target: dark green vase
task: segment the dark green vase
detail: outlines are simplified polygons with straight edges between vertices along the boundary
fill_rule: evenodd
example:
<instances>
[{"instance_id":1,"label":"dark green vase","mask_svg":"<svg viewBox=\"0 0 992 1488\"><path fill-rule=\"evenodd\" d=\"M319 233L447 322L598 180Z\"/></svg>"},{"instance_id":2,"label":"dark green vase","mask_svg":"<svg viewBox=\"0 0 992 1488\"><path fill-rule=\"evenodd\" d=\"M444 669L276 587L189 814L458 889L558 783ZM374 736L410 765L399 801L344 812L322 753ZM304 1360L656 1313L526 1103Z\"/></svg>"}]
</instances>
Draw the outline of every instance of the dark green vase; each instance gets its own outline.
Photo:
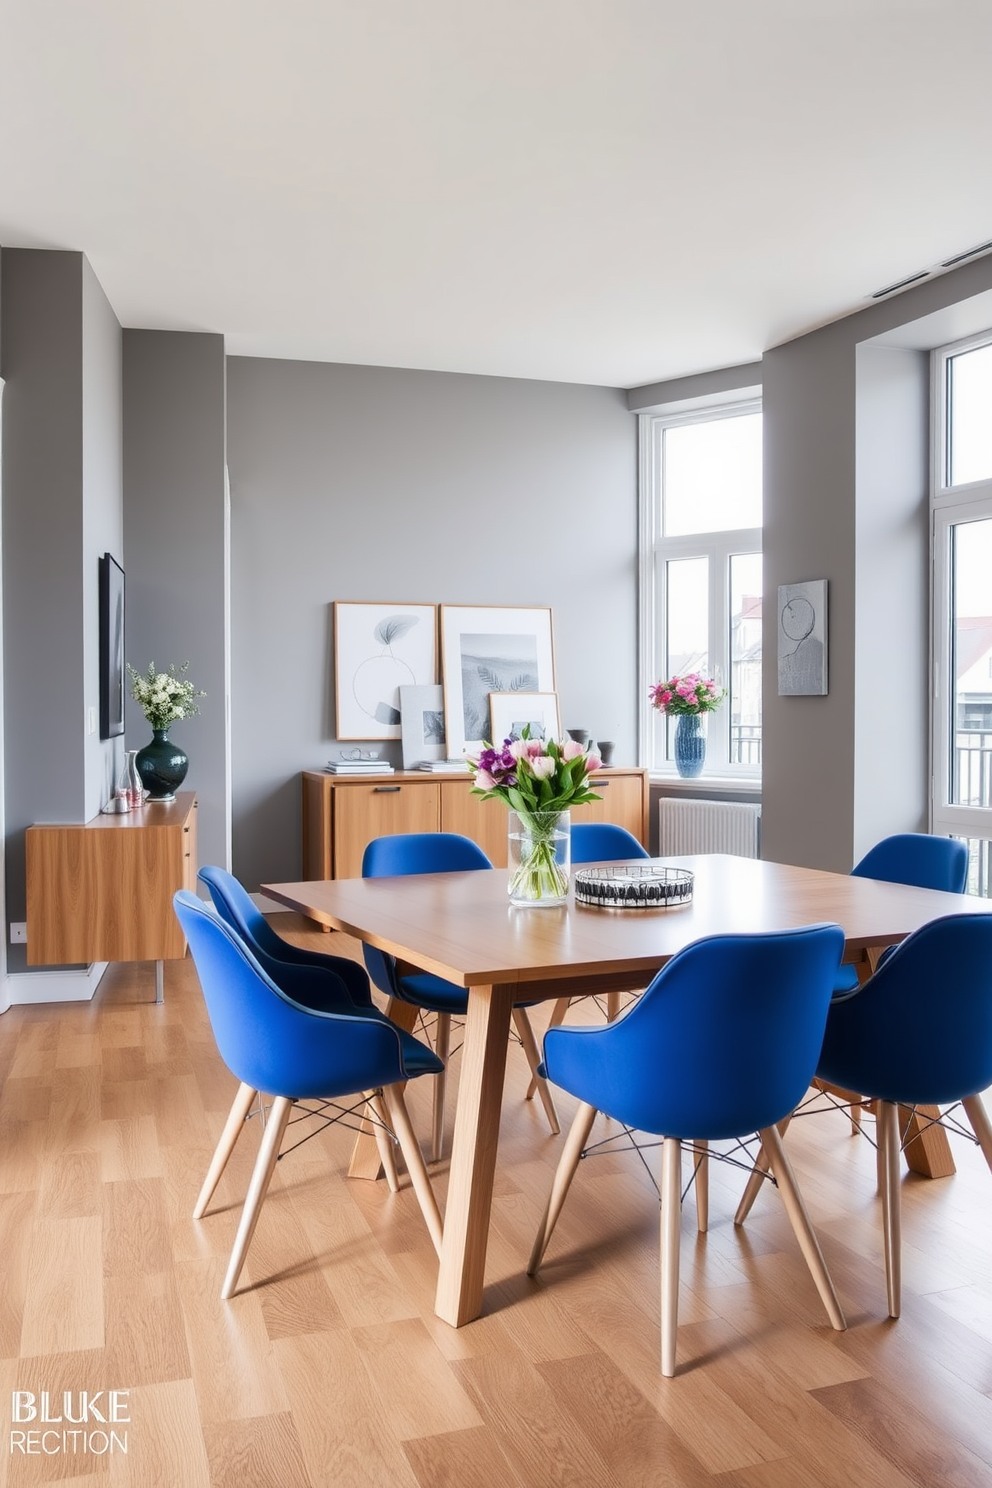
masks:
<instances>
[{"instance_id":1,"label":"dark green vase","mask_svg":"<svg viewBox=\"0 0 992 1488\"><path fill-rule=\"evenodd\" d=\"M182 784L187 774L189 762L186 753L169 739L169 729L153 729L153 740L137 752L136 763L139 774L150 801L168 802L174 800L176 791Z\"/></svg>"}]
</instances>

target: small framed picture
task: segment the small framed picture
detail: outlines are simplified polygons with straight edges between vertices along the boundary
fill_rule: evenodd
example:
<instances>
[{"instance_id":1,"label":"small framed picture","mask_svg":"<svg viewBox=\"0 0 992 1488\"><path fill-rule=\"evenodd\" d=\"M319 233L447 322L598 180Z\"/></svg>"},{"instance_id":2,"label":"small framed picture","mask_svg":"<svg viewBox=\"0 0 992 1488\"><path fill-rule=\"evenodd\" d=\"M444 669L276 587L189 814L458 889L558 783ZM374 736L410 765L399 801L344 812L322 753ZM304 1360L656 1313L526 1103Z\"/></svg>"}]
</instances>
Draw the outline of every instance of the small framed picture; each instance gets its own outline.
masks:
<instances>
[{"instance_id":1,"label":"small framed picture","mask_svg":"<svg viewBox=\"0 0 992 1488\"><path fill-rule=\"evenodd\" d=\"M443 688L439 685L401 686L399 690L403 765L404 770L416 769L422 762L446 758L443 700Z\"/></svg>"},{"instance_id":2,"label":"small framed picture","mask_svg":"<svg viewBox=\"0 0 992 1488\"><path fill-rule=\"evenodd\" d=\"M440 606L445 719L448 757L455 758L481 749L491 728L489 697L490 693L516 692L547 693L556 690L551 607Z\"/></svg>"},{"instance_id":3,"label":"small framed picture","mask_svg":"<svg viewBox=\"0 0 992 1488\"><path fill-rule=\"evenodd\" d=\"M828 690L827 651L827 579L778 586L778 695L783 696L823 696Z\"/></svg>"},{"instance_id":4,"label":"small framed picture","mask_svg":"<svg viewBox=\"0 0 992 1488\"><path fill-rule=\"evenodd\" d=\"M541 693L535 692L512 691L490 693L489 700L491 729L490 740L497 747L507 739L514 740L522 737L524 728L529 728L528 738L540 740L560 739L560 729L558 697L556 692Z\"/></svg>"},{"instance_id":5,"label":"small framed picture","mask_svg":"<svg viewBox=\"0 0 992 1488\"><path fill-rule=\"evenodd\" d=\"M410 603L334 602L334 635L336 739L360 741L401 738L400 686L436 684L436 605Z\"/></svg>"}]
</instances>

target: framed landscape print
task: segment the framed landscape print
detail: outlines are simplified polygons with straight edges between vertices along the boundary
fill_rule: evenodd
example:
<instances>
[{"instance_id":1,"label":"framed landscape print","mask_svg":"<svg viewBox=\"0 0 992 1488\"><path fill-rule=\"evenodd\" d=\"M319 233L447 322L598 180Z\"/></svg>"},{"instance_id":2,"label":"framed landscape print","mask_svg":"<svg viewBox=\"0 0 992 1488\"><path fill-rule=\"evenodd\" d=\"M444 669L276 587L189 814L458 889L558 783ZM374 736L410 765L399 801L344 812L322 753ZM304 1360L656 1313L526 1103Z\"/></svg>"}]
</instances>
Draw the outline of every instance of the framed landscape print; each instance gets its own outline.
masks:
<instances>
[{"instance_id":1,"label":"framed landscape print","mask_svg":"<svg viewBox=\"0 0 992 1488\"><path fill-rule=\"evenodd\" d=\"M436 609L435 605L334 601L334 637L336 737L340 740L400 739L401 732L400 686L436 684Z\"/></svg>"},{"instance_id":2,"label":"framed landscape print","mask_svg":"<svg viewBox=\"0 0 992 1488\"><path fill-rule=\"evenodd\" d=\"M441 605L440 611L447 753L451 759L481 748L490 731L489 694L510 692L549 693L555 690L552 614L551 608Z\"/></svg>"},{"instance_id":3,"label":"framed landscape print","mask_svg":"<svg viewBox=\"0 0 992 1488\"><path fill-rule=\"evenodd\" d=\"M421 686L401 686L399 690L401 713L401 729L403 766L405 770L415 769L424 761L446 759L446 750L443 705L443 688L439 685Z\"/></svg>"},{"instance_id":4,"label":"framed landscape print","mask_svg":"<svg viewBox=\"0 0 992 1488\"><path fill-rule=\"evenodd\" d=\"M559 709L557 693L515 692L490 693L489 698L491 728L489 737L497 748L506 739L520 739L525 727L529 727L529 738L541 740L560 739Z\"/></svg>"},{"instance_id":5,"label":"framed landscape print","mask_svg":"<svg viewBox=\"0 0 992 1488\"><path fill-rule=\"evenodd\" d=\"M125 670L124 607L124 571L108 552L99 559L99 676L100 698L100 738L104 740L124 734L124 674Z\"/></svg>"}]
</instances>

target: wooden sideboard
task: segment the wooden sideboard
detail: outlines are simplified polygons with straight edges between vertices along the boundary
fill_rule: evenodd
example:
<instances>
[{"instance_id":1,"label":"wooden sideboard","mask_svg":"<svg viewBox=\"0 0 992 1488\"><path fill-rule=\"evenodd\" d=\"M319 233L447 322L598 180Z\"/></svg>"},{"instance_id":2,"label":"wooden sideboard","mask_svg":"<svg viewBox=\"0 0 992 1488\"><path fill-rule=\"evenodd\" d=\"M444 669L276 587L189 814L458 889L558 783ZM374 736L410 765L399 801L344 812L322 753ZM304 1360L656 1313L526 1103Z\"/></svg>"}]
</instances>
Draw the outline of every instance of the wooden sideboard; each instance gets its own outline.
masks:
<instances>
[{"instance_id":1,"label":"wooden sideboard","mask_svg":"<svg viewBox=\"0 0 992 1488\"><path fill-rule=\"evenodd\" d=\"M485 801L471 794L471 780L462 773L399 772L378 776L337 776L322 772L302 772L303 879L316 880L359 877L365 845L375 837L410 832L450 831L476 840L496 866L504 867L507 860L507 809L500 801ZM626 827L646 847L649 827L649 781L646 769L612 768L597 772L591 784L603 799L572 808L572 821L609 821Z\"/></svg>"},{"instance_id":2,"label":"wooden sideboard","mask_svg":"<svg viewBox=\"0 0 992 1488\"><path fill-rule=\"evenodd\" d=\"M149 804L122 815L101 815L84 824L45 824L29 827L26 832L27 962L33 966L115 961L161 961L183 958L187 946L172 905L173 893L180 888L195 889L197 869L196 837L197 801L193 792L180 792L174 802ZM157 990L161 993L161 967Z\"/></svg>"}]
</instances>

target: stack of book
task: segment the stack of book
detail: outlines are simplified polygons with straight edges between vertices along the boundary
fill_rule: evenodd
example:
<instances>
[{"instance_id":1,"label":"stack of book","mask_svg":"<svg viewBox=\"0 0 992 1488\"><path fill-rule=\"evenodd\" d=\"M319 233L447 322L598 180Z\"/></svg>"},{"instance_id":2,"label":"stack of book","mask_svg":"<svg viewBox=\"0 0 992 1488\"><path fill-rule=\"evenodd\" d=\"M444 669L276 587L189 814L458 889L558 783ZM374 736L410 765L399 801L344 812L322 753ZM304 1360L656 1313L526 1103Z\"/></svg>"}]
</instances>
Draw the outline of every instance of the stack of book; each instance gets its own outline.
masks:
<instances>
[{"instance_id":1,"label":"stack of book","mask_svg":"<svg viewBox=\"0 0 992 1488\"><path fill-rule=\"evenodd\" d=\"M456 772L467 773L469 768L467 760L463 757L451 759L421 761L418 766L421 771L445 773Z\"/></svg>"},{"instance_id":2,"label":"stack of book","mask_svg":"<svg viewBox=\"0 0 992 1488\"><path fill-rule=\"evenodd\" d=\"M376 775L393 773L393 766L385 761L377 759L362 760L344 759L335 759L327 762L325 769L327 773L346 775Z\"/></svg>"}]
</instances>

